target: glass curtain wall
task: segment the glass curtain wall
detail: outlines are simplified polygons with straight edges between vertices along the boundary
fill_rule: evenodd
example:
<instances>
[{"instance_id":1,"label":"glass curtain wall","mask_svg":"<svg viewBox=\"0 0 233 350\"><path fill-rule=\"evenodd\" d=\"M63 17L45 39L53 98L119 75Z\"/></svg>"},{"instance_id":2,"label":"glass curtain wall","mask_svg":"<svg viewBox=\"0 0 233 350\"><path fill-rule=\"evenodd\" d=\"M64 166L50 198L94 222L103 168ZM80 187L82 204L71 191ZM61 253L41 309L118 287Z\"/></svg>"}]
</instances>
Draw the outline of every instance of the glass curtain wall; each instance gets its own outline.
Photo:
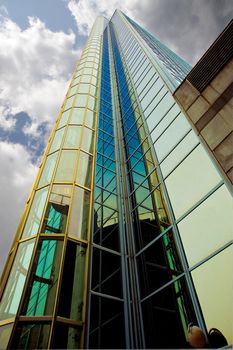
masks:
<instances>
[{"instance_id":1,"label":"glass curtain wall","mask_svg":"<svg viewBox=\"0 0 233 350\"><path fill-rule=\"evenodd\" d=\"M156 55L161 63L169 73L176 81L177 86L183 81L191 69L192 68L189 64L167 47L150 33L139 25L134 21L128 17L129 16L124 15L132 26L134 27L147 44L153 51Z\"/></svg>"},{"instance_id":2,"label":"glass curtain wall","mask_svg":"<svg viewBox=\"0 0 233 350\"><path fill-rule=\"evenodd\" d=\"M30 200L26 209L25 219L19 229L18 239L14 247L16 253L9 276L3 291L0 309L0 332L1 346L6 347L10 337L10 347L15 349L40 348L82 348L85 321L86 297L84 293L86 289L90 235L91 213L90 205L93 195L93 163L95 144L97 101L99 94L99 69L101 58L101 39L105 23L104 18L97 18L73 77L43 158Z\"/></svg>"},{"instance_id":3,"label":"glass curtain wall","mask_svg":"<svg viewBox=\"0 0 233 350\"><path fill-rule=\"evenodd\" d=\"M192 321L205 331L217 327L232 344L232 294L231 281L233 273L232 250L232 201L229 191L172 95L178 83L182 80L191 67L144 29L119 11L115 12L108 25L103 17L97 18L72 79L40 166L39 172L28 201L10 252L0 290L0 343L2 348L79 348L85 346L89 348L186 348L187 325Z\"/></svg>"},{"instance_id":4,"label":"glass curtain wall","mask_svg":"<svg viewBox=\"0 0 233 350\"><path fill-rule=\"evenodd\" d=\"M144 327L146 347L169 347L186 345L186 334L189 322L196 319L186 282L183 276L184 274L176 239L172 226L162 186L155 168L155 161L153 157L141 113L127 69L124 65L124 55L120 51L112 25L111 28L112 39L121 110L121 122L124 139L125 156L129 189L129 198L131 210L130 215L133 221L135 261L136 259L140 291L141 306L144 320ZM168 285L167 289L160 293L159 300L149 296L155 292ZM170 326L173 333L171 339L166 339L166 332ZM165 303L167 297L169 302Z\"/></svg>"},{"instance_id":5,"label":"glass curtain wall","mask_svg":"<svg viewBox=\"0 0 233 350\"><path fill-rule=\"evenodd\" d=\"M97 146L95 176L92 239L91 263L92 269L91 274L90 309L89 320L90 324L89 329L89 348L125 348L124 321L124 310L122 284L121 257L121 253L119 237L119 223L118 190L116 175L115 132L114 128L113 111L112 91L110 67L109 36L108 28L106 28L103 35L103 55L101 75L101 81L97 139Z\"/></svg>"},{"instance_id":6,"label":"glass curtain wall","mask_svg":"<svg viewBox=\"0 0 233 350\"><path fill-rule=\"evenodd\" d=\"M142 148L147 136L154 159L154 171L159 175L160 187L164 189L164 193L169 211L169 221L175 240L182 263L183 271L178 269L177 280L186 280L188 284L188 289L184 284L181 289L185 295L191 294L197 320L187 317L188 321L197 322L203 329L218 328L231 344L232 340L232 290L230 286L226 294L220 291L222 285L229 286L233 263L231 259L233 223L231 218L232 206L231 196L220 175L172 96L175 87L173 74L166 66L166 75L164 60L162 72L158 52L151 50L156 40L152 40L140 26L131 25L124 15L117 11L112 18L119 43L121 47L121 55L128 70L128 77L126 68L126 78L130 77L143 116L146 136L139 141ZM167 304L169 298L164 298L167 291L173 288L166 279L161 285L154 285L150 290L151 294L142 298L142 305L150 304L150 300L163 308L162 300ZM178 72L182 64L181 60L174 60L174 55L170 55L167 48L166 53L169 57L169 61ZM151 254L155 256L157 243L150 244L144 247L144 254ZM163 48L156 44L161 53L165 55ZM140 126L137 126L138 133L140 136ZM137 252L138 257L143 253Z\"/></svg>"}]
</instances>

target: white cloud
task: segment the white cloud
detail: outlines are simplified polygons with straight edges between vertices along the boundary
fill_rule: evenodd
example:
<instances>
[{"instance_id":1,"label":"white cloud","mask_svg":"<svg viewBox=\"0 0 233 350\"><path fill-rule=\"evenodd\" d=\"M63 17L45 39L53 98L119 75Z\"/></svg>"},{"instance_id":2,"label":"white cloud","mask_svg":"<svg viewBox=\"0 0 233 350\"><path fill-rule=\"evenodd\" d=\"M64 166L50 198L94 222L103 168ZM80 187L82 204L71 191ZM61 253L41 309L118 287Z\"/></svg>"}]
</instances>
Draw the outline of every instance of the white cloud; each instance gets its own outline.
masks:
<instances>
[{"instance_id":1,"label":"white cloud","mask_svg":"<svg viewBox=\"0 0 233 350\"><path fill-rule=\"evenodd\" d=\"M0 193L1 203L0 207L1 229L0 238L1 236L0 253L0 273L6 259L11 243L24 207L26 199L36 175L37 167L32 164L31 158L29 153L22 145L5 142L0 142L0 162L1 166L0 179Z\"/></svg>"},{"instance_id":2,"label":"white cloud","mask_svg":"<svg viewBox=\"0 0 233 350\"><path fill-rule=\"evenodd\" d=\"M0 127L4 130L10 131L14 127L16 123L16 119L11 116L5 115L4 113L6 110L6 108L3 108L1 105L0 107ZM1 99L0 101L1 103Z\"/></svg>"},{"instance_id":3,"label":"white cloud","mask_svg":"<svg viewBox=\"0 0 233 350\"><path fill-rule=\"evenodd\" d=\"M106 0L68 0L68 7L75 19L77 24L78 29L81 34L85 35L89 33L91 29L95 19L99 15L103 15L107 18L110 19L116 9L123 10L127 15L132 15L135 9L140 9L140 0L110 0L112 1Z\"/></svg>"},{"instance_id":4,"label":"white cloud","mask_svg":"<svg viewBox=\"0 0 233 350\"><path fill-rule=\"evenodd\" d=\"M53 124L63 100L70 78L80 54L79 50L74 49L75 41L75 33L54 32L49 29L38 19L30 17L28 27L23 30L7 16L7 11L0 8L0 86L0 127L6 131L11 131L16 124L15 113L26 112L32 120L23 127L24 133L36 137L41 137L39 127L43 123ZM33 163L31 155L23 145L0 141L0 162L1 166L0 179L0 197L2 201L0 208L0 271L2 268L24 207L26 198L36 174L36 167Z\"/></svg>"},{"instance_id":5,"label":"white cloud","mask_svg":"<svg viewBox=\"0 0 233 350\"><path fill-rule=\"evenodd\" d=\"M113 0L66 0L69 8L76 21L80 34L88 34L97 15L103 15L110 19L115 9L121 10L152 33L166 45L188 61L195 64L223 29L232 17L232 2L228 0L203 0L201 1L193 0Z\"/></svg>"},{"instance_id":6,"label":"white cloud","mask_svg":"<svg viewBox=\"0 0 233 350\"><path fill-rule=\"evenodd\" d=\"M54 32L47 28L44 23L37 18L29 17L29 25L27 29L23 30L14 22L7 17L0 16L0 42L1 46L0 57L0 92L1 114L5 116L10 114L13 115L22 111L27 113L32 120L33 127L27 129L28 134L31 131L34 136L37 136L37 128L41 123L46 122L52 124L58 113L59 108L65 95L70 77L74 70L77 61L79 57L79 51L74 49L75 39L75 34L71 32L67 34L63 32Z\"/></svg>"}]
</instances>

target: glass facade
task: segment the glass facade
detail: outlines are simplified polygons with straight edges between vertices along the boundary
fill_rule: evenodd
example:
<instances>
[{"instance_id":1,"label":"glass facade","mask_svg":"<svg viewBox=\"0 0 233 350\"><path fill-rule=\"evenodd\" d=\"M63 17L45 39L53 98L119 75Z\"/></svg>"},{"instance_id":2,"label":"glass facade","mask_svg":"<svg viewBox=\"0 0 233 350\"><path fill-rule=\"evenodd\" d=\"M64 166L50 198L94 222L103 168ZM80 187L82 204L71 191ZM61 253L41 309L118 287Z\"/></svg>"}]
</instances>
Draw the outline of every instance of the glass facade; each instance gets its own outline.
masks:
<instances>
[{"instance_id":1,"label":"glass facade","mask_svg":"<svg viewBox=\"0 0 233 350\"><path fill-rule=\"evenodd\" d=\"M103 16L97 18L83 51L50 138L30 197L18 230L15 242L9 256L1 288L0 321L0 338L3 348L123 348L187 348L188 325L192 322L207 333L211 327L218 328L232 344L232 240L233 226L231 217L232 201L229 190L171 94L190 70L190 66L143 28L119 11L115 12L109 23Z\"/></svg>"}]
</instances>

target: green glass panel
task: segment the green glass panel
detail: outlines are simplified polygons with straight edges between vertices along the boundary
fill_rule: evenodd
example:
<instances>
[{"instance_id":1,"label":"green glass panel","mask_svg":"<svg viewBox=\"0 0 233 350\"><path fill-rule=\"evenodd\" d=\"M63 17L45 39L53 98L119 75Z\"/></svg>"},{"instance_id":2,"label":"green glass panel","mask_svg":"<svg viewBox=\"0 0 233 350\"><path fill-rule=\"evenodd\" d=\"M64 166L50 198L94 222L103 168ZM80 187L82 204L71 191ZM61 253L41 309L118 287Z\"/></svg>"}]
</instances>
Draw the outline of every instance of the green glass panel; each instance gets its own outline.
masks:
<instances>
[{"instance_id":1,"label":"green glass panel","mask_svg":"<svg viewBox=\"0 0 233 350\"><path fill-rule=\"evenodd\" d=\"M93 69L92 74L94 77L97 77L98 73L95 69L94 71ZM98 55L97 54L97 56L98 56Z\"/></svg>"},{"instance_id":2,"label":"green glass panel","mask_svg":"<svg viewBox=\"0 0 233 350\"><path fill-rule=\"evenodd\" d=\"M96 99L94 97L90 96L89 95L88 102L88 108L92 110L94 110L96 105Z\"/></svg>"},{"instance_id":3,"label":"green glass panel","mask_svg":"<svg viewBox=\"0 0 233 350\"><path fill-rule=\"evenodd\" d=\"M11 318L15 316L17 312L23 289L26 277L34 246L35 241L34 239L29 241L21 243L18 248L14 262L6 285L1 302L0 307L0 320L3 320Z\"/></svg>"},{"instance_id":4,"label":"green glass panel","mask_svg":"<svg viewBox=\"0 0 233 350\"><path fill-rule=\"evenodd\" d=\"M66 125L69 117L70 111L70 110L63 112L59 123L58 126L58 128L60 128Z\"/></svg>"},{"instance_id":5,"label":"green glass panel","mask_svg":"<svg viewBox=\"0 0 233 350\"><path fill-rule=\"evenodd\" d=\"M67 132L63 148L78 148L80 144L81 127L79 126L69 126Z\"/></svg>"},{"instance_id":6,"label":"green glass panel","mask_svg":"<svg viewBox=\"0 0 233 350\"><path fill-rule=\"evenodd\" d=\"M31 316L35 316L52 315L54 306L54 302L56 294L59 272L61 255L62 253L63 242L55 240L41 240L38 244L37 250L27 291L24 301L24 306L22 312L23 315Z\"/></svg>"},{"instance_id":7,"label":"green glass panel","mask_svg":"<svg viewBox=\"0 0 233 350\"><path fill-rule=\"evenodd\" d=\"M70 124L75 124L82 125L84 120L85 110L84 108L73 108L72 110L72 114L70 122Z\"/></svg>"},{"instance_id":8,"label":"green glass panel","mask_svg":"<svg viewBox=\"0 0 233 350\"><path fill-rule=\"evenodd\" d=\"M79 245L73 242L68 241L66 250L66 254L64 268L64 272L62 277L62 281L60 299L58 313L59 316L82 321L83 319L83 306L84 302L83 300L84 288L85 270L86 252L86 248Z\"/></svg>"},{"instance_id":9,"label":"green glass panel","mask_svg":"<svg viewBox=\"0 0 233 350\"><path fill-rule=\"evenodd\" d=\"M11 347L13 349L47 349L50 331L50 324L40 323L24 323L20 322L17 327L14 336L13 341Z\"/></svg>"},{"instance_id":10,"label":"green glass panel","mask_svg":"<svg viewBox=\"0 0 233 350\"><path fill-rule=\"evenodd\" d=\"M53 173L55 166L58 154L58 152L57 152L48 156L46 160L45 165L42 172L41 177L39 182L38 187L41 187L46 185L50 183L53 175Z\"/></svg>"},{"instance_id":11,"label":"green glass panel","mask_svg":"<svg viewBox=\"0 0 233 350\"><path fill-rule=\"evenodd\" d=\"M72 210L70 219L70 223L68 231L70 236L71 235L79 238L86 239L87 239L88 225L89 220L90 198L90 192L78 187L75 187L73 202Z\"/></svg>"},{"instance_id":12,"label":"green glass panel","mask_svg":"<svg viewBox=\"0 0 233 350\"><path fill-rule=\"evenodd\" d=\"M74 171L76 163L77 157L77 151L67 150L63 150L61 154L55 178L55 181L62 182L73 182L74 180Z\"/></svg>"},{"instance_id":13,"label":"green glass panel","mask_svg":"<svg viewBox=\"0 0 233 350\"><path fill-rule=\"evenodd\" d=\"M93 111L87 110L86 113L85 121L85 125L90 128L94 128L95 126L95 121L96 115Z\"/></svg>"},{"instance_id":14,"label":"green glass panel","mask_svg":"<svg viewBox=\"0 0 233 350\"><path fill-rule=\"evenodd\" d=\"M89 95L83 94L78 94L76 98L74 106L79 107L85 107L87 102L87 96Z\"/></svg>"},{"instance_id":15,"label":"green glass panel","mask_svg":"<svg viewBox=\"0 0 233 350\"><path fill-rule=\"evenodd\" d=\"M91 153L93 152L94 134L95 133L91 130L87 128L84 128L83 132L82 143L82 148L83 150L88 152Z\"/></svg>"},{"instance_id":16,"label":"green glass panel","mask_svg":"<svg viewBox=\"0 0 233 350\"><path fill-rule=\"evenodd\" d=\"M88 68L84 68L83 73L84 74L89 74L87 75L92 74L92 69Z\"/></svg>"},{"instance_id":17,"label":"green glass panel","mask_svg":"<svg viewBox=\"0 0 233 350\"><path fill-rule=\"evenodd\" d=\"M61 145L62 141L62 140L64 133L65 128L63 128L56 131L56 132L53 140L51 145L49 153L51 153L59 149Z\"/></svg>"},{"instance_id":18,"label":"green glass panel","mask_svg":"<svg viewBox=\"0 0 233 350\"><path fill-rule=\"evenodd\" d=\"M39 229L40 224L46 201L48 192L48 187L46 187L37 191L36 191L30 210L27 219L26 224L23 231L22 237L25 238L25 237L37 234Z\"/></svg>"},{"instance_id":19,"label":"green glass panel","mask_svg":"<svg viewBox=\"0 0 233 350\"><path fill-rule=\"evenodd\" d=\"M81 78L81 76L79 76L73 80L72 85L72 86L76 85L80 82Z\"/></svg>"},{"instance_id":20,"label":"green glass panel","mask_svg":"<svg viewBox=\"0 0 233 350\"><path fill-rule=\"evenodd\" d=\"M92 161L93 157L90 155L80 151L78 165L77 176L76 181L77 183L89 188L90 188L91 184L92 168Z\"/></svg>"},{"instance_id":21,"label":"green glass panel","mask_svg":"<svg viewBox=\"0 0 233 350\"><path fill-rule=\"evenodd\" d=\"M71 96L73 97L68 98L65 103L64 110L67 110L72 107L73 103L75 99L75 96Z\"/></svg>"},{"instance_id":22,"label":"green glass panel","mask_svg":"<svg viewBox=\"0 0 233 350\"><path fill-rule=\"evenodd\" d=\"M96 85L97 85L97 78L93 76L92 75L91 84Z\"/></svg>"},{"instance_id":23,"label":"green glass panel","mask_svg":"<svg viewBox=\"0 0 233 350\"><path fill-rule=\"evenodd\" d=\"M94 96L96 96L97 92L97 88L95 86L91 85L90 86L90 94Z\"/></svg>"},{"instance_id":24,"label":"green glass panel","mask_svg":"<svg viewBox=\"0 0 233 350\"><path fill-rule=\"evenodd\" d=\"M69 92L69 96L70 96L74 95L77 91L77 85L76 85L72 87Z\"/></svg>"},{"instance_id":25,"label":"green glass panel","mask_svg":"<svg viewBox=\"0 0 233 350\"><path fill-rule=\"evenodd\" d=\"M51 234L52 233L59 234L64 233L66 229L66 225L70 202L70 199L72 190L72 186L68 185L53 185L52 189L48 203L44 220L42 228L42 232Z\"/></svg>"},{"instance_id":26,"label":"green glass panel","mask_svg":"<svg viewBox=\"0 0 233 350\"><path fill-rule=\"evenodd\" d=\"M84 83L90 83L91 81L91 75L83 75L81 78L81 82Z\"/></svg>"},{"instance_id":27,"label":"green glass panel","mask_svg":"<svg viewBox=\"0 0 233 350\"><path fill-rule=\"evenodd\" d=\"M84 93L85 94L89 92L89 89L90 85L88 84L80 84L79 87L78 93Z\"/></svg>"}]
</instances>

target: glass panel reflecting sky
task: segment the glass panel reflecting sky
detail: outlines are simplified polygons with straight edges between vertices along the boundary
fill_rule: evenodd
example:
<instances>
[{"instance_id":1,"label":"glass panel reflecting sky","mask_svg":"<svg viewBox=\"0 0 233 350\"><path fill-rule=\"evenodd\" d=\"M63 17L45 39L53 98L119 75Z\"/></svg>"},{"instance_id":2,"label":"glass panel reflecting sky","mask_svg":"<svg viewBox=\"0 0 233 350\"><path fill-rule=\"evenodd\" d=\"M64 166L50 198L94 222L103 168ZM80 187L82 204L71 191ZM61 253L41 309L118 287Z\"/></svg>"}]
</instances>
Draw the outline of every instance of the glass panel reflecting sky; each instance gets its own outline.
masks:
<instances>
[{"instance_id":1,"label":"glass panel reflecting sky","mask_svg":"<svg viewBox=\"0 0 233 350\"><path fill-rule=\"evenodd\" d=\"M17 251L15 259L13 264L3 296L1 301L0 308L0 320L4 320L15 316L17 312L21 297L26 277L33 250L35 241L34 239L20 244Z\"/></svg>"},{"instance_id":2,"label":"glass panel reflecting sky","mask_svg":"<svg viewBox=\"0 0 233 350\"><path fill-rule=\"evenodd\" d=\"M197 263L206 257L214 251L232 240L233 228L233 219L232 221L233 205L232 198L227 188L223 185L185 218L178 225L178 226L184 246L187 258L190 266Z\"/></svg>"},{"instance_id":3,"label":"glass panel reflecting sky","mask_svg":"<svg viewBox=\"0 0 233 350\"><path fill-rule=\"evenodd\" d=\"M48 192L48 187L46 187L37 191L36 191L27 219L26 224L23 231L22 238L33 235L37 234L40 224L46 201Z\"/></svg>"},{"instance_id":4,"label":"glass panel reflecting sky","mask_svg":"<svg viewBox=\"0 0 233 350\"><path fill-rule=\"evenodd\" d=\"M228 344L232 344L233 339L232 335L233 323L233 302L232 304L233 296L232 280L233 272L233 245L232 245L193 271L192 275L197 294L200 302L207 327L208 330L213 327L219 329L228 340Z\"/></svg>"},{"instance_id":5,"label":"glass panel reflecting sky","mask_svg":"<svg viewBox=\"0 0 233 350\"><path fill-rule=\"evenodd\" d=\"M194 205L212 189L216 185L221 181L221 178L217 171L214 167L211 161L202 147L199 145L176 169L165 181L169 194L170 199L173 207L174 212L177 218L183 214Z\"/></svg>"}]
</instances>

